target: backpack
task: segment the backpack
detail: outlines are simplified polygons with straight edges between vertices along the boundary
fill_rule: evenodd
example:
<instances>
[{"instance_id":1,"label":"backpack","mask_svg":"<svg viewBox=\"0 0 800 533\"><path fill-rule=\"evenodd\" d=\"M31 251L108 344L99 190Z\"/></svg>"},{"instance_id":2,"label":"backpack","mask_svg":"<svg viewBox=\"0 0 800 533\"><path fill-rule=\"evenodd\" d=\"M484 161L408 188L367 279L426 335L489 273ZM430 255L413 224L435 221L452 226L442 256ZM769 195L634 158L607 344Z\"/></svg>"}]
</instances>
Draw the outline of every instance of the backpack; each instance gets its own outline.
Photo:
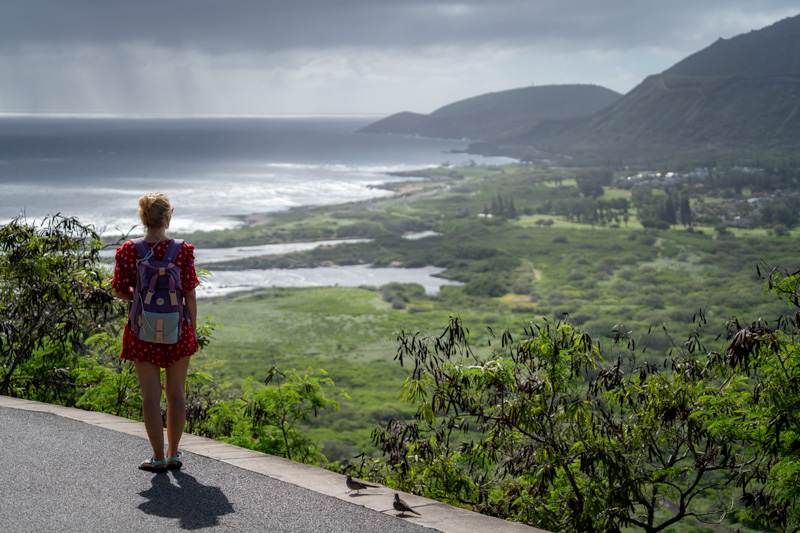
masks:
<instances>
[{"instance_id":1,"label":"backpack","mask_svg":"<svg viewBox=\"0 0 800 533\"><path fill-rule=\"evenodd\" d=\"M137 250L140 258L137 262L137 280L129 316L129 323L135 335L141 340L161 344L175 344L179 340L185 312L179 267L173 264L183 244L183 240L171 239L162 260L154 260L153 255L153 248L150 248L144 238L130 240Z\"/></svg>"}]
</instances>

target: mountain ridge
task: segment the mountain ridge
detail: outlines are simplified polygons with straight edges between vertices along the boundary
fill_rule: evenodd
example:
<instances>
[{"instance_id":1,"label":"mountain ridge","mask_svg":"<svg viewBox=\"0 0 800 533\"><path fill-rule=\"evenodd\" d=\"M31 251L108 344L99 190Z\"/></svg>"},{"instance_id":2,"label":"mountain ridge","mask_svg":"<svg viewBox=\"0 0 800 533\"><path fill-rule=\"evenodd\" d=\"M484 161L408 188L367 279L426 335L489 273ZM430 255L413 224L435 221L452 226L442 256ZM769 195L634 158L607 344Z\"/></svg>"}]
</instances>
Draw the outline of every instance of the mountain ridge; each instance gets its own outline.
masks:
<instances>
[{"instance_id":1,"label":"mountain ridge","mask_svg":"<svg viewBox=\"0 0 800 533\"><path fill-rule=\"evenodd\" d=\"M388 133L418 135L432 137L480 140L494 138L507 132L526 127L544 120L565 119L589 115L619 98L621 94L596 85L575 84L571 85L551 85L526 87L482 94L445 105L426 115L407 111L395 114L368 125L359 131L363 133Z\"/></svg>"},{"instance_id":2,"label":"mountain ridge","mask_svg":"<svg viewBox=\"0 0 800 533\"><path fill-rule=\"evenodd\" d=\"M688 162L720 158L780 159L800 156L800 14L728 39L721 39L681 60L663 72L649 76L627 94L612 99L590 112L546 116L546 109L534 117L528 117L510 127L511 121L483 118L484 125L468 136L467 113L462 115L458 131L465 134L454 136L476 140L468 151L490 155L504 155L531 160L542 159L568 161L574 164L596 164L609 161L636 164L656 164L674 161ZM415 116L417 129L438 112L463 109L468 99L441 108L429 116ZM568 86L544 86L556 91ZM435 128L428 128L427 133L440 132ZM369 125L362 131L373 131Z\"/></svg>"},{"instance_id":3,"label":"mountain ridge","mask_svg":"<svg viewBox=\"0 0 800 533\"><path fill-rule=\"evenodd\" d=\"M800 15L786 18L758 30L754 30L728 39L721 38L705 48L688 56L663 72L668 75L699 76L729 76L764 77L794 73L800 74Z\"/></svg>"}]
</instances>

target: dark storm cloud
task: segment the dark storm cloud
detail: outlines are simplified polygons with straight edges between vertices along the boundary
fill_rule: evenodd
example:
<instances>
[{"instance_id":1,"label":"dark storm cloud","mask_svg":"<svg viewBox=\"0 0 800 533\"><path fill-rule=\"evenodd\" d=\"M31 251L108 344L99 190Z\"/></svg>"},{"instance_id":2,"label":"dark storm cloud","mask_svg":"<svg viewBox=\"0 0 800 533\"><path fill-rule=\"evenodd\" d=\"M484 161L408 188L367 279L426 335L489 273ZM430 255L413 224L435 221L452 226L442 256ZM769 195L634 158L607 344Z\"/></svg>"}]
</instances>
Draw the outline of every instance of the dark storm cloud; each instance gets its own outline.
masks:
<instances>
[{"instance_id":1,"label":"dark storm cloud","mask_svg":"<svg viewBox=\"0 0 800 533\"><path fill-rule=\"evenodd\" d=\"M594 83L625 93L650 74L657 73L718 39L758 29L800 12L795 0L163 0L0 0L0 112L171 113L385 113L408 109L425 113L458 99L533 84Z\"/></svg>"},{"instance_id":2,"label":"dark storm cloud","mask_svg":"<svg viewBox=\"0 0 800 533\"><path fill-rule=\"evenodd\" d=\"M534 0L478 0L433 2L428 0L159 0L3 0L0 10L0 46L74 45L105 46L147 43L158 47L192 49L208 54L239 52L273 52L285 49L362 46L418 49L427 46L513 45L561 46L568 50L584 47L607 49L642 46L671 46L675 40L707 39L717 28L720 36L743 31L742 26L752 19L754 28L781 18L797 8L794 1L713 0L709 1L577 0L538 1Z\"/></svg>"}]
</instances>

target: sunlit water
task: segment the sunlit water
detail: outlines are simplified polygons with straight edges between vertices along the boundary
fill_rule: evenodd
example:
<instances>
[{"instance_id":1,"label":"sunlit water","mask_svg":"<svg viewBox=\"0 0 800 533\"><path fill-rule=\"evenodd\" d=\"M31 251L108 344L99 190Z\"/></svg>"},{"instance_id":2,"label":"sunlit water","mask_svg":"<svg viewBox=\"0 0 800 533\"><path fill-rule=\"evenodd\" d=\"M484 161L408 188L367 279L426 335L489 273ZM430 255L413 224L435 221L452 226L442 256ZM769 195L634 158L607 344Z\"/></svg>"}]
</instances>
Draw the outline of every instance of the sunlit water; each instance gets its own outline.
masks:
<instances>
[{"instance_id":1,"label":"sunlit water","mask_svg":"<svg viewBox=\"0 0 800 533\"><path fill-rule=\"evenodd\" d=\"M305 205L325 205L379 197L389 193L379 185L398 179L386 173L467 161L503 162L508 160L451 153L466 148L466 141L428 139L406 136L360 134L355 132L373 119L359 118L236 118L156 119L0 116L0 221L5 222L23 212L30 221L55 213L76 216L109 234L127 233L138 224L136 212L138 196L149 190L160 190L169 194L176 209L171 228L177 232L231 228L241 224L243 215L272 212Z\"/></svg>"},{"instance_id":2,"label":"sunlit water","mask_svg":"<svg viewBox=\"0 0 800 533\"><path fill-rule=\"evenodd\" d=\"M200 119L41 117L0 116L0 222L4 223L23 212L31 222L53 213L75 216L110 235L122 233L141 234L136 213L138 196L151 189L169 193L175 207L171 230L178 232L232 228L242 223L242 217L256 213L267 213L305 205L324 205L380 197L389 193L379 186L397 179L388 172L475 161L479 163L505 163L505 158L482 158L455 152L466 148L466 141L428 139L406 136L374 135L354 133L373 119L359 118L204 118ZM378 286L394 281L420 283L429 294L436 294L441 286L450 282L436 277L441 269L372 268L366 265L309 269L224 271L213 268L216 262L306 250L322 245L337 245L336 241L195 250L198 264L207 267L213 274L199 290L199 297L209 297L266 287L355 286ZM435 234L428 232L406 237L425 238ZM103 253L107 259L113 259L113 249Z\"/></svg>"},{"instance_id":3,"label":"sunlit water","mask_svg":"<svg viewBox=\"0 0 800 533\"><path fill-rule=\"evenodd\" d=\"M322 246L334 246L347 243L351 244L372 241L369 239L350 239L235 247L225 248L196 248L195 255L197 264L211 273L198 289L198 298L207 298L271 287L306 287L339 286L351 287L370 286L377 287L393 282L421 284L427 294L436 295L443 285L456 285L461 284L438 277L444 269L434 267L412 268L373 267L369 265L360 265L291 269L251 269L230 271L215 269L215 263L248 258L310 250ZM101 251L101 256L113 269L113 258L117 248L107 248ZM405 238L414 240L438 235L432 231L406 235Z\"/></svg>"},{"instance_id":4,"label":"sunlit water","mask_svg":"<svg viewBox=\"0 0 800 533\"><path fill-rule=\"evenodd\" d=\"M375 268L368 265L352 265L346 266L291 269L275 269L232 271L212 271L212 276L205 280L197 292L199 299L270 287L315 287L332 286L355 287L367 286L378 287L391 282L408 283L416 283L422 285L428 295L436 295L443 285L457 285L458 283L437 277L444 269L434 267L412 268L391 268L387 267Z\"/></svg>"}]
</instances>

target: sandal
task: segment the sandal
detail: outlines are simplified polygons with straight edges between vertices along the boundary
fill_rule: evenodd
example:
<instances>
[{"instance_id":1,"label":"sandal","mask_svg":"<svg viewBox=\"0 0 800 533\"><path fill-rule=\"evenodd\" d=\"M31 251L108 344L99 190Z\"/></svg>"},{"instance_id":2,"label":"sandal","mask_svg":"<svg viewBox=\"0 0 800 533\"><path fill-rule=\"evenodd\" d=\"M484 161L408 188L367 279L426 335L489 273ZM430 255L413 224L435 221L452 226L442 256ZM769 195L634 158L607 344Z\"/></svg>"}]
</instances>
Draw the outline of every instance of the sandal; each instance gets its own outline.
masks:
<instances>
[{"instance_id":1,"label":"sandal","mask_svg":"<svg viewBox=\"0 0 800 533\"><path fill-rule=\"evenodd\" d=\"M139 465L139 469L146 471L153 472L166 472L168 468L168 459L157 461L152 456L149 460L145 461Z\"/></svg>"},{"instance_id":2,"label":"sandal","mask_svg":"<svg viewBox=\"0 0 800 533\"><path fill-rule=\"evenodd\" d=\"M182 467L182 462L183 452L178 451L178 455L174 457L170 457L166 459L167 468L170 470L180 470Z\"/></svg>"}]
</instances>

